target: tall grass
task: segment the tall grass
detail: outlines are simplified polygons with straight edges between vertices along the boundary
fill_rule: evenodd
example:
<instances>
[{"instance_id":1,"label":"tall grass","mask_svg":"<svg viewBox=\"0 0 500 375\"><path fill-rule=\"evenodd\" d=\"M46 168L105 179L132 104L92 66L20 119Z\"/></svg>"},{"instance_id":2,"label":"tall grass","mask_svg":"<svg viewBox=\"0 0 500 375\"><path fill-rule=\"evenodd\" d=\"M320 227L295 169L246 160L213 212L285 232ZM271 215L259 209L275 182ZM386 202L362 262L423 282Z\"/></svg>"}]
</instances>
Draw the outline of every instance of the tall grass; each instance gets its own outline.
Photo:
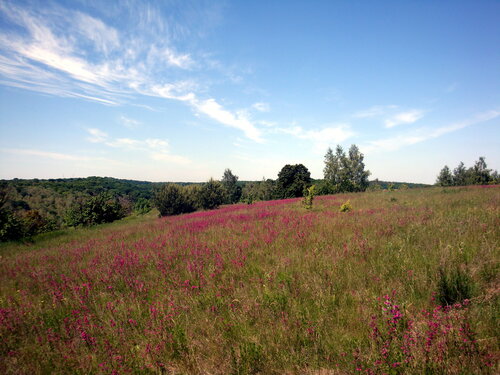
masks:
<instances>
[{"instance_id":1,"label":"tall grass","mask_svg":"<svg viewBox=\"0 0 500 375\"><path fill-rule=\"evenodd\" d=\"M2 246L0 262L0 372L8 374L21 373L122 374L140 373L201 374L336 374L355 373L378 374L492 374L498 372L498 269L500 188L467 187L350 194L317 197L312 208L306 211L298 199L227 206L220 209L160 219L151 216L91 230L76 231L53 238L42 238L31 244ZM349 199L352 210L340 213L340 205Z\"/></svg>"}]
</instances>

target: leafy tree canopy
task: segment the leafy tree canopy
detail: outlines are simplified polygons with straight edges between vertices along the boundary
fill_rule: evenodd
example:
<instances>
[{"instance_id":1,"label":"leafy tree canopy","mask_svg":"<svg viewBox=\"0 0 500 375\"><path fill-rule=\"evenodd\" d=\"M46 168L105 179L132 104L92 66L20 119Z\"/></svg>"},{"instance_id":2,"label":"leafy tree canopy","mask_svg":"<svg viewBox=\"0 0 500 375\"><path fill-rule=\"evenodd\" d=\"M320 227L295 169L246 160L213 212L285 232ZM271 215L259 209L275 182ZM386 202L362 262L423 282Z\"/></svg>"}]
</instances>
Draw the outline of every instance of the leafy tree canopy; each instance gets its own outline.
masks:
<instances>
[{"instance_id":1,"label":"leafy tree canopy","mask_svg":"<svg viewBox=\"0 0 500 375\"><path fill-rule=\"evenodd\" d=\"M347 192L354 192L365 191L369 184L368 179L370 172L365 169L364 161L364 156L359 150L357 146L353 144L350 148L347 155L341 146L337 144L335 155L330 147L325 156L324 178L326 182L324 188L330 187L330 193Z\"/></svg>"},{"instance_id":2,"label":"leafy tree canopy","mask_svg":"<svg viewBox=\"0 0 500 375\"><path fill-rule=\"evenodd\" d=\"M242 194L242 190L241 186L237 184L238 180L238 176L234 175L230 169L225 169L221 182L224 187L226 191L226 203L232 204L233 203L237 203L240 199Z\"/></svg>"},{"instance_id":3,"label":"leafy tree canopy","mask_svg":"<svg viewBox=\"0 0 500 375\"><path fill-rule=\"evenodd\" d=\"M286 198L299 197L303 196L304 189L310 186L311 182L310 171L302 164L298 164L292 165L286 164L279 173L276 187L278 195L282 198Z\"/></svg>"}]
</instances>

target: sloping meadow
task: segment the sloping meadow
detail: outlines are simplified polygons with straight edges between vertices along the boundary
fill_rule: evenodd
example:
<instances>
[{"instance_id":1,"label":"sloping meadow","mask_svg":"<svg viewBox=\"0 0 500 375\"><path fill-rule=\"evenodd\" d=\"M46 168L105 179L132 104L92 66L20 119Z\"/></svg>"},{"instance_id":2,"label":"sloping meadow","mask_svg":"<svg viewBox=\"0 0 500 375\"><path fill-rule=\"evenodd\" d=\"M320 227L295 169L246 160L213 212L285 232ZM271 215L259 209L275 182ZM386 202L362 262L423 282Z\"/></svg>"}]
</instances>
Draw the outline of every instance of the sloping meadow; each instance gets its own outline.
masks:
<instances>
[{"instance_id":1,"label":"sloping meadow","mask_svg":"<svg viewBox=\"0 0 500 375\"><path fill-rule=\"evenodd\" d=\"M316 197L312 209L306 210L299 199L226 206L216 210L105 227L77 240L18 246L19 251L5 251L0 261L0 373L18 373L125 374L147 373L180 374L340 374L351 373L376 374L492 374L498 371L498 271L500 187L470 187L388 191ZM349 199L353 210L339 213L339 207Z\"/></svg>"}]
</instances>

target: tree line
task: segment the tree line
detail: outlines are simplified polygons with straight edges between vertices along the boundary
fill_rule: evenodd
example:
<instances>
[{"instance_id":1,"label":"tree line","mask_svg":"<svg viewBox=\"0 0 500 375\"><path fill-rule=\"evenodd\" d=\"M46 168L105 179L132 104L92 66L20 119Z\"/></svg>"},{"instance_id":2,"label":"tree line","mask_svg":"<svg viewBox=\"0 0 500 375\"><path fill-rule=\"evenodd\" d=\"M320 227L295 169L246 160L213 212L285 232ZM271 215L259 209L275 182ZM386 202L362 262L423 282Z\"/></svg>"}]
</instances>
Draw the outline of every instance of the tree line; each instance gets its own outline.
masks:
<instances>
[{"instance_id":1,"label":"tree line","mask_svg":"<svg viewBox=\"0 0 500 375\"><path fill-rule=\"evenodd\" d=\"M365 167L363 155L355 144L346 151L339 145L333 150L329 147L324 157L323 180L313 180L308 169L302 164L287 164L279 171L275 180L264 178L260 181L241 181L228 167L219 180L211 179L204 183L156 183L109 178L93 177L77 179L19 180L0 181L0 241L14 240L61 228L94 225L117 220L132 214L146 214L155 206L161 216L175 215L199 210L214 209L221 205L241 202L250 204L257 201L303 197L306 207L311 207L313 196L349 192L361 192L366 190L406 188L423 184L394 184L390 182L368 180L370 173ZM447 165L440 172L436 184L442 186L451 186L500 183L498 173L487 168L484 156L468 169L462 162L452 172Z\"/></svg>"},{"instance_id":2,"label":"tree line","mask_svg":"<svg viewBox=\"0 0 500 375\"><path fill-rule=\"evenodd\" d=\"M463 162L460 162L458 166L453 171L446 165L442 168L436 179L436 185L441 186L455 186L478 185L496 184L500 183L500 178L497 172L487 168L487 165L485 161L485 157L479 157L472 167L466 168Z\"/></svg>"},{"instance_id":3,"label":"tree line","mask_svg":"<svg viewBox=\"0 0 500 375\"><path fill-rule=\"evenodd\" d=\"M220 181L212 179L201 185L181 186L177 184L166 184L155 193L154 204L158 209L161 216L165 216L191 212L201 209L212 209L224 204L230 204L240 202L251 203L257 200L269 200L308 196L310 201L312 193L321 195L345 192L358 192L365 191L369 185L368 178L370 172L365 170L364 157L356 145L352 145L347 154L339 144L336 148L335 154L330 147L325 156L324 179L316 182L312 180L309 170L302 164L287 164L279 171L277 180L265 179L259 182L249 182L242 184L238 183L238 178L230 169L226 169ZM312 184L316 185L314 189L310 190Z\"/></svg>"},{"instance_id":4,"label":"tree line","mask_svg":"<svg viewBox=\"0 0 500 375\"><path fill-rule=\"evenodd\" d=\"M302 164L287 164L278 172L277 179L265 179L261 181L243 182L229 169L225 170L220 180L211 179L204 184L172 183L166 184L98 177L40 180L39 179L0 181L0 241L15 240L62 228L95 225L117 220L133 213L142 214L149 212L153 206L157 208L161 216L175 215L199 210L214 209L224 204L231 204L239 202L251 203L255 201L291 198L305 196L310 207L314 195L362 191L367 190L369 172L365 168L363 157L356 145L352 145L346 154L341 146L337 146L334 153L329 147L325 156L324 179L317 181L312 180L309 170Z\"/></svg>"}]
</instances>

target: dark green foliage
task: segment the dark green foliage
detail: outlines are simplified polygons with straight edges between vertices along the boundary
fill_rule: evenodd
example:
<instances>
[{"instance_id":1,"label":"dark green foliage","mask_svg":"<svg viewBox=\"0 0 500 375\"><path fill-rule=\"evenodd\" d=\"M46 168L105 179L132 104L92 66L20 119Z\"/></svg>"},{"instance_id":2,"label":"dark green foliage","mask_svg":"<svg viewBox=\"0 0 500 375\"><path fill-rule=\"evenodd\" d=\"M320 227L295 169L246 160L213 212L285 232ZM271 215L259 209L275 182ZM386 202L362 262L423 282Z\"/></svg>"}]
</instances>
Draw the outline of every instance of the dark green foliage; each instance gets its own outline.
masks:
<instances>
[{"instance_id":1,"label":"dark green foliage","mask_svg":"<svg viewBox=\"0 0 500 375\"><path fill-rule=\"evenodd\" d=\"M164 185L155 195L154 200L154 205L159 211L161 216L167 216L196 211L192 200L188 195L184 187L174 184L169 183Z\"/></svg>"},{"instance_id":2,"label":"dark green foliage","mask_svg":"<svg viewBox=\"0 0 500 375\"><path fill-rule=\"evenodd\" d=\"M66 214L66 224L69 226L87 226L111 222L122 218L125 216L124 211L118 200L107 193L102 193L89 199L77 201Z\"/></svg>"},{"instance_id":3,"label":"dark green foliage","mask_svg":"<svg viewBox=\"0 0 500 375\"><path fill-rule=\"evenodd\" d=\"M439 277L437 299L441 305L452 305L456 303L459 303L466 299L470 299L472 297L473 287L473 282L469 275L458 267L450 271L440 268L439 273Z\"/></svg>"},{"instance_id":4,"label":"dark green foliage","mask_svg":"<svg viewBox=\"0 0 500 375\"><path fill-rule=\"evenodd\" d=\"M192 211L195 211L201 208L200 203L200 196L201 186L203 185L197 184L189 184L191 185L186 185L182 187L183 191L185 195L187 207Z\"/></svg>"},{"instance_id":5,"label":"dark green foliage","mask_svg":"<svg viewBox=\"0 0 500 375\"><path fill-rule=\"evenodd\" d=\"M208 182L203 184L200 189L199 194L199 204L201 208L206 209L214 209L218 207L225 202L226 196L226 192L221 182L211 179Z\"/></svg>"},{"instance_id":6,"label":"dark green foliage","mask_svg":"<svg viewBox=\"0 0 500 375\"><path fill-rule=\"evenodd\" d=\"M105 192L119 199L120 203L127 214L132 212L136 203L140 200L151 200L154 188L162 184L141 181L123 180L105 177L89 177L87 178L57 179L42 180L36 179L27 180L17 179L0 181L3 190L7 191L9 196L7 207L14 215L22 217L30 210L37 210L54 228L54 222L56 228L63 225L67 211L74 205L89 198ZM147 206L139 205L142 210L147 210Z\"/></svg>"},{"instance_id":7,"label":"dark green foliage","mask_svg":"<svg viewBox=\"0 0 500 375\"><path fill-rule=\"evenodd\" d=\"M436 185L443 186L452 186L453 184L453 178L450 170L448 166L446 164L440 172L437 178Z\"/></svg>"},{"instance_id":8,"label":"dark green foliage","mask_svg":"<svg viewBox=\"0 0 500 375\"><path fill-rule=\"evenodd\" d=\"M242 196L241 198L244 202L251 203L254 201L265 201L279 198L276 191L276 183L271 179L263 179L262 181L252 182L246 182L242 190Z\"/></svg>"},{"instance_id":9,"label":"dark green foliage","mask_svg":"<svg viewBox=\"0 0 500 375\"><path fill-rule=\"evenodd\" d=\"M8 182L21 191L34 186L52 190L60 194L80 192L86 195L96 195L103 192L107 192L115 196L128 196L134 201L142 197L148 199L152 198L153 194L153 188L159 184L143 181L125 180L108 177L89 177L85 178L52 179L44 180L35 179L29 180L14 179Z\"/></svg>"},{"instance_id":10,"label":"dark green foliage","mask_svg":"<svg viewBox=\"0 0 500 375\"><path fill-rule=\"evenodd\" d=\"M27 210L20 213L21 221L23 228L23 237L30 237L40 233L44 233L53 230L57 229L57 224L53 221L49 220L45 217L37 210Z\"/></svg>"},{"instance_id":11,"label":"dark green foliage","mask_svg":"<svg viewBox=\"0 0 500 375\"><path fill-rule=\"evenodd\" d=\"M36 210L19 210L16 212L9 207L9 201L7 191L4 189L0 191L0 242L21 239L25 237L30 237L34 235L52 230L56 228L56 222L47 219Z\"/></svg>"},{"instance_id":12,"label":"dark green foliage","mask_svg":"<svg viewBox=\"0 0 500 375\"><path fill-rule=\"evenodd\" d=\"M310 186L311 180L310 173L306 167L302 164L291 165L286 164L279 173L276 185L276 191L280 198L285 198L302 197L304 190Z\"/></svg>"},{"instance_id":13,"label":"dark green foliage","mask_svg":"<svg viewBox=\"0 0 500 375\"><path fill-rule=\"evenodd\" d=\"M222 178L221 182L226 190L226 203L231 204L236 203L240 200L242 193L242 189L240 185L238 185L238 177L233 174L230 169L226 169Z\"/></svg>"},{"instance_id":14,"label":"dark green foliage","mask_svg":"<svg viewBox=\"0 0 500 375\"><path fill-rule=\"evenodd\" d=\"M1 208L0 211L0 242L15 240L19 239L23 237L23 229L22 222L17 218L14 215L10 210Z\"/></svg>"},{"instance_id":15,"label":"dark green foliage","mask_svg":"<svg viewBox=\"0 0 500 375\"><path fill-rule=\"evenodd\" d=\"M325 195L334 194L335 190L333 186L330 181L325 180L321 180L315 183L316 187L316 191L317 195Z\"/></svg>"},{"instance_id":16,"label":"dark green foliage","mask_svg":"<svg viewBox=\"0 0 500 375\"><path fill-rule=\"evenodd\" d=\"M368 190L372 190L371 191L375 190L388 189L390 185L393 189L405 189L404 185L405 186L409 188L421 188L433 186L432 185L417 183L402 182L386 181L381 181L377 179L370 181L369 184Z\"/></svg>"},{"instance_id":17,"label":"dark green foliage","mask_svg":"<svg viewBox=\"0 0 500 375\"><path fill-rule=\"evenodd\" d=\"M460 162L458 166L454 169L453 174L453 185L456 186L460 186L467 185L467 181L468 179L467 174L467 170L465 167L463 162Z\"/></svg>"},{"instance_id":18,"label":"dark green foliage","mask_svg":"<svg viewBox=\"0 0 500 375\"><path fill-rule=\"evenodd\" d=\"M332 193L349 192L356 192L365 191L369 185L368 178L370 172L365 170L365 166L363 161L364 157L356 145L351 145L347 156L341 146L337 145L335 155L330 147L325 156L324 178L329 184Z\"/></svg>"}]
</instances>

